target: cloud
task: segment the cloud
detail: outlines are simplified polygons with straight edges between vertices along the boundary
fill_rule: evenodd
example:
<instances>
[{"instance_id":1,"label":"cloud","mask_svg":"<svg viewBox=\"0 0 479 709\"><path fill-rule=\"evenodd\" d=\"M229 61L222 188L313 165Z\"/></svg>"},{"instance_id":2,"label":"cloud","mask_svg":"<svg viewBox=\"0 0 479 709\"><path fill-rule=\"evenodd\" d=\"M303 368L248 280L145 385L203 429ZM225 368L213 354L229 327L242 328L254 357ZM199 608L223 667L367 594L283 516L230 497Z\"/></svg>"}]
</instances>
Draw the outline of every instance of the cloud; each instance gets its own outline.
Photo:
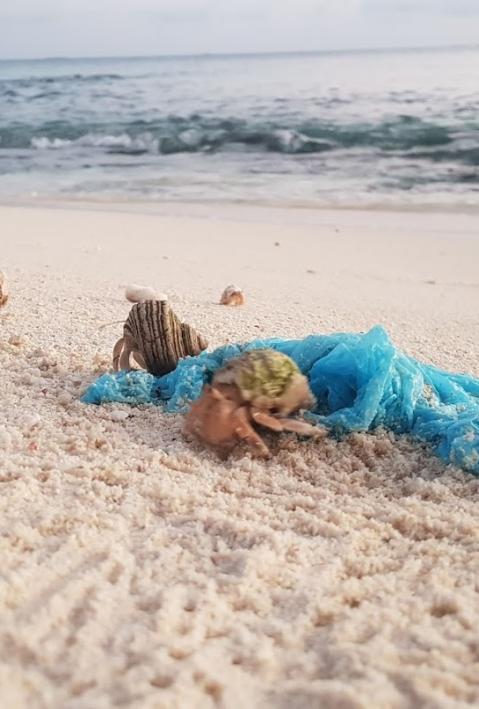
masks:
<instances>
[{"instance_id":1,"label":"cloud","mask_svg":"<svg viewBox=\"0 0 479 709\"><path fill-rule=\"evenodd\" d=\"M357 0L361 7L366 12L372 12L384 14L398 14L407 13L413 15L428 15L432 23L436 17L463 15L479 15L479 4L478 0Z\"/></svg>"},{"instance_id":2,"label":"cloud","mask_svg":"<svg viewBox=\"0 0 479 709\"><path fill-rule=\"evenodd\" d=\"M167 18L171 18L175 21L180 18L186 23L200 16L213 18L261 15L267 17L273 22L277 18L301 14L314 15L331 15L346 14L359 8L364 0L147 0L44 0L40 3L36 0L15 0L14 5L0 7L0 18L27 20L29 16L66 18L96 16L107 16L111 18L129 16L134 18L146 15Z\"/></svg>"},{"instance_id":3,"label":"cloud","mask_svg":"<svg viewBox=\"0 0 479 709\"><path fill-rule=\"evenodd\" d=\"M477 42L477 25L470 18L479 15L479 0L40 0L0 0L0 56L74 56L221 52L313 50L470 43Z\"/></svg>"},{"instance_id":4,"label":"cloud","mask_svg":"<svg viewBox=\"0 0 479 709\"><path fill-rule=\"evenodd\" d=\"M206 16L221 16L251 14L253 9L271 18L302 13L313 14L317 16L355 14L365 12L397 13L398 12L431 13L432 17L438 14L479 14L479 0L40 0L16 0L11 3L2 3L0 10L0 17L27 19L29 15L67 17L91 15L107 15L111 17L128 15L138 16L146 13L183 18L186 23L190 17L201 15Z\"/></svg>"}]
</instances>

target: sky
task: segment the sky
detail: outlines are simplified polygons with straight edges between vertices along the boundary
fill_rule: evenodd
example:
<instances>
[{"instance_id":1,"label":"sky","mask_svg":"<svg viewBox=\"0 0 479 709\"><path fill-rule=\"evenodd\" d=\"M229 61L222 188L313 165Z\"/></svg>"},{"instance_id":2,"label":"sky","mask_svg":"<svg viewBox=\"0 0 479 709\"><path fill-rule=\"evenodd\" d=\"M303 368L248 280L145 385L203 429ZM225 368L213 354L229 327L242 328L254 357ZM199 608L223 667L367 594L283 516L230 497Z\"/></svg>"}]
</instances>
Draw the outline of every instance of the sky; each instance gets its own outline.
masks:
<instances>
[{"instance_id":1,"label":"sky","mask_svg":"<svg viewBox=\"0 0 479 709\"><path fill-rule=\"evenodd\" d=\"M17 58L71 56L113 56L321 50L435 46L479 43L479 0L0 0L0 58Z\"/></svg>"}]
</instances>

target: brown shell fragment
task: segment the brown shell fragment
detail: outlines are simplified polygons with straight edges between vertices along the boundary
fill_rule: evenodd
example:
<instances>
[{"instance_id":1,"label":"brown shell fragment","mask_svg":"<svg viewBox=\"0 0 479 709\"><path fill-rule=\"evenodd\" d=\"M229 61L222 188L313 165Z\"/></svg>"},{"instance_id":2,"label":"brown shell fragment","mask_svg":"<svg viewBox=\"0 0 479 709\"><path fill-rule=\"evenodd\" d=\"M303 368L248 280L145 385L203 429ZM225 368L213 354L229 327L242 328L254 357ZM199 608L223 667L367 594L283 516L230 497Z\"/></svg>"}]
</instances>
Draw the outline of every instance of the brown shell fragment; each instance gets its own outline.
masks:
<instances>
[{"instance_id":1,"label":"brown shell fragment","mask_svg":"<svg viewBox=\"0 0 479 709\"><path fill-rule=\"evenodd\" d=\"M166 300L148 300L135 304L132 308L124 326L123 336L116 344L113 351L113 366L116 371L131 368L130 356L132 355L136 362L152 374L159 376L169 373L175 369L180 359L197 355L207 347L207 340L196 331L192 326L181 322Z\"/></svg>"},{"instance_id":2,"label":"brown shell fragment","mask_svg":"<svg viewBox=\"0 0 479 709\"><path fill-rule=\"evenodd\" d=\"M8 300L9 296L8 287L6 280L5 274L0 271L0 307L6 304Z\"/></svg>"},{"instance_id":3,"label":"brown shell fragment","mask_svg":"<svg viewBox=\"0 0 479 709\"><path fill-rule=\"evenodd\" d=\"M242 290L236 286L232 285L228 285L225 289L222 294L220 301L222 305L236 306L245 304L245 296Z\"/></svg>"}]
</instances>

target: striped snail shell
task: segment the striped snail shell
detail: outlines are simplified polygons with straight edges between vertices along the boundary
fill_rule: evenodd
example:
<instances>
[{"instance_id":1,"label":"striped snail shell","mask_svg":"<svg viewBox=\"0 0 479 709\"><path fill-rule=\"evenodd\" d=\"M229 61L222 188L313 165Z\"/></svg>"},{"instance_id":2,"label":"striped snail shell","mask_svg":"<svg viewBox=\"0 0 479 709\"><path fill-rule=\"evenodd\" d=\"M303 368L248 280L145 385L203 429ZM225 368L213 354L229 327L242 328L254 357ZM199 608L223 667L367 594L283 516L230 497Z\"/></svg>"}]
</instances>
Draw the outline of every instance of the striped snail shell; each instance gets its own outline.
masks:
<instances>
[{"instance_id":1,"label":"striped snail shell","mask_svg":"<svg viewBox=\"0 0 479 709\"><path fill-rule=\"evenodd\" d=\"M133 306L125 323L123 337L117 344L114 351L114 362L115 368L128 369L130 353L150 373L159 376L169 373L175 369L180 359L200 354L208 345L208 341L191 326L181 322L166 300L147 300L138 303Z\"/></svg>"}]
</instances>

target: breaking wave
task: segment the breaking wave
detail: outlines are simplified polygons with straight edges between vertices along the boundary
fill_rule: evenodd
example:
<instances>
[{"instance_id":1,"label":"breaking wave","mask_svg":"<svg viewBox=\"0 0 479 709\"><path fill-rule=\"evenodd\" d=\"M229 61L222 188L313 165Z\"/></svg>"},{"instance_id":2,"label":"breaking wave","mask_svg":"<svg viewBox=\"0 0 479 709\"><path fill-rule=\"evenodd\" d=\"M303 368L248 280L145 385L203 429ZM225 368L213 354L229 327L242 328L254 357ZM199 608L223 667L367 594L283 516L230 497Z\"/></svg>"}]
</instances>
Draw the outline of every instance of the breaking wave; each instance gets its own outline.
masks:
<instances>
[{"instance_id":1,"label":"breaking wave","mask_svg":"<svg viewBox=\"0 0 479 709\"><path fill-rule=\"evenodd\" d=\"M455 160L469 165L479 165L479 126L463 125L449 126L406 116L376 123L335 124L330 122L308 121L295 125L234 119L215 119L194 115L189 117L173 116L157 121L137 121L119 124L72 124L67 122L53 121L37 126L18 124L0 129L0 149L64 150L75 146L92 148L112 153L135 154L168 154L188 152L214 152L228 150L262 151L296 155L319 153L335 150L354 150L367 148L388 153L401 154L410 158L437 161Z\"/></svg>"}]
</instances>

